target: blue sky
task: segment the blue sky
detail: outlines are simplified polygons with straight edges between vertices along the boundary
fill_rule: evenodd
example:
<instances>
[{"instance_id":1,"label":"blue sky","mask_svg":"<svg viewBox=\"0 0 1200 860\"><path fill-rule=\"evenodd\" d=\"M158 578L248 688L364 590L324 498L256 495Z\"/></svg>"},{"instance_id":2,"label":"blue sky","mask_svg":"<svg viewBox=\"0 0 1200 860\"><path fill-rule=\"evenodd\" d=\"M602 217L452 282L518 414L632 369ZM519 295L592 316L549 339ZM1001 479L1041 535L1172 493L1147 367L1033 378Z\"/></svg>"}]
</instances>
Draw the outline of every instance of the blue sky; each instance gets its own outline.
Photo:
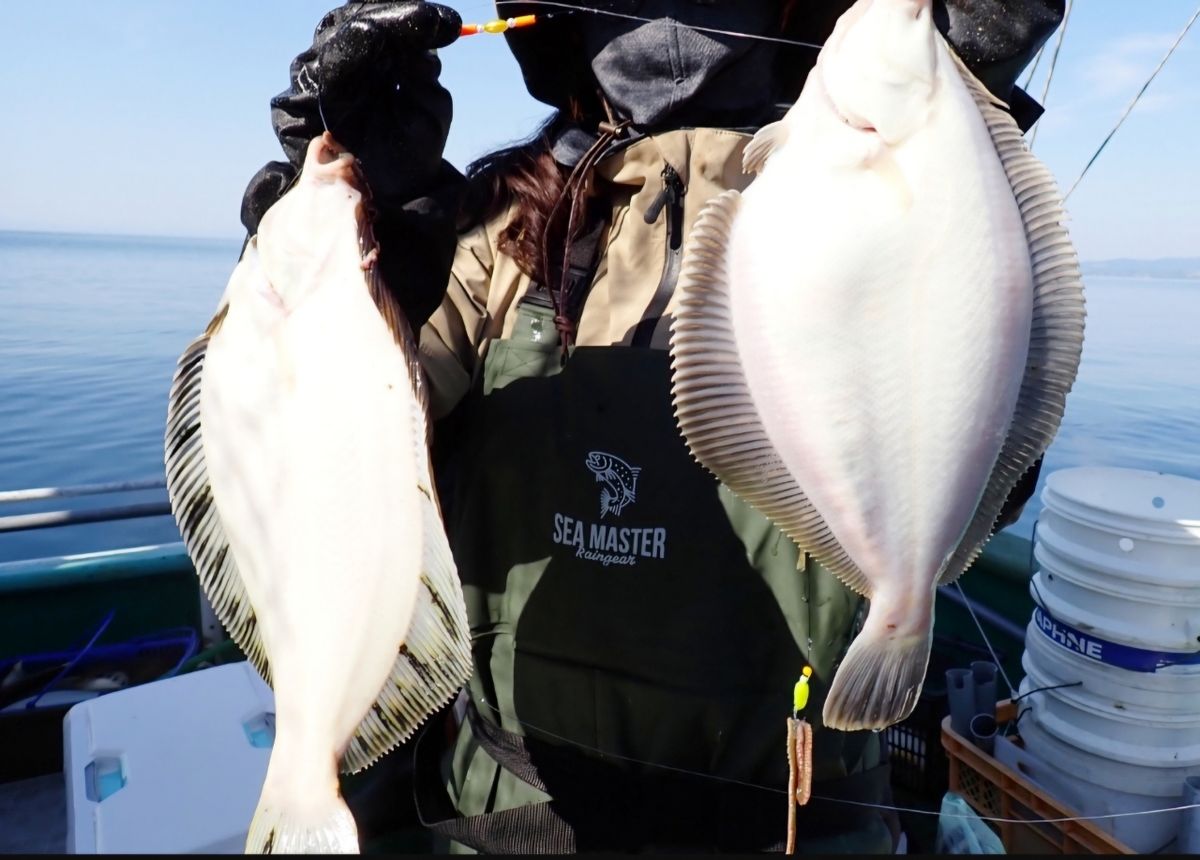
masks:
<instances>
[{"instance_id":1,"label":"blue sky","mask_svg":"<svg viewBox=\"0 0 1200 860\"><path fill-rule=\"evenodd\" d=\"M290 59L308 44L316 22L334 2L323 0L59 0L5 5L6 46L0 56L6 152L0 167L0 228L194 236L239 237L238 208L246 181L264 162L280 157L269 123L268 98L285 88ZM1069 203L1072 233L1083 258L1200 256L1200 160L1195 157L1200 125L1200 29L1197 25ZM1077 0L1035 149L1066 189L1195 9L1197 0ZM528 134L549 111L526 95L517 67L501 38L480 36L457 43L443 52L444 82L455 98L455 121L446 156L460 168L475 156ZM487 20L493 6L486 0L461 0L456 6L467 20ZM1040 95L1042 71L1032 89Z\"/></svg>"}]
</instances>

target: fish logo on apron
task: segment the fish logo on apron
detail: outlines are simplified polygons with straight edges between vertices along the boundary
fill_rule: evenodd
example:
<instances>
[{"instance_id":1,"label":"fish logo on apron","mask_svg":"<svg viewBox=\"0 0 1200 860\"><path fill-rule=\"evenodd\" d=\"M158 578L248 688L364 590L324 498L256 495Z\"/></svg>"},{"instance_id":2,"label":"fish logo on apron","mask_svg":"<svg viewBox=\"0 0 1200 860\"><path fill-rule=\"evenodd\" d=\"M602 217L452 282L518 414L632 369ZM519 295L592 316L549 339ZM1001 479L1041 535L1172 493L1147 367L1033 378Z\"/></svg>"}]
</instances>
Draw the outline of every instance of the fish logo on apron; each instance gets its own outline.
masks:
<instances>
[{"instance_id":1,"label":"fish logo on apron","mask_svg":"<svg viewBox=\"0 0 1200 860\"><path fill-rule=\"evenodd\" d=\"M601 520L611 513L619 517L627 506L636 501L636 487L641 468L632 467L621 459L611 454L600 452L591 452L585 464L594 473L597 482L603 484L600 501Z\"/></svg>"}]
</instances>

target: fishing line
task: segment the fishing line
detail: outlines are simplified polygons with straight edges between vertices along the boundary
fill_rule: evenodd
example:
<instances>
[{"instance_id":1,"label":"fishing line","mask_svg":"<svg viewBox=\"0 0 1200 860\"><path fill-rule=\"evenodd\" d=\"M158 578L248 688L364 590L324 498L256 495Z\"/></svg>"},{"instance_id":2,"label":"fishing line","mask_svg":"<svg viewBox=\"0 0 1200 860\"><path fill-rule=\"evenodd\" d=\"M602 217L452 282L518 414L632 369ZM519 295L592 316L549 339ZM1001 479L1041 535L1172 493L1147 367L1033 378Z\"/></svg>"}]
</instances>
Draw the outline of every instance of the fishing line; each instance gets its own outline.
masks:
<instances>
[{"instance_id":1,"label":"fishing line","mask_svg":"<svg viewBox=\"0 0 1200 860\"><path fill-rule=\"evenodd\" d=\"M1037 818L1021 819L947 813L941 813L936 811L883 805L835 798L819 798L824 800L856 806L882 809L913 814L930 815L949 818L978 819L987 822L1006 824L1047 824L1096 821L1147 815L1171 813L1200 808L1200 803L1155 809L1089 816L1050 818ZM812 799L818 799L816 794Z\"/></svg>"},{"instance_id":2,"label":"fishing line","mask_svg":"<svg viewBox=\"0 0 1200 860\"><path fill-rule=\"evenodd\" d=\"M1199 6L1179 35L1170 49L1128 106L1114 127L1105 138L1064 197L1064 202L1069 198L1140 100L1152 82L1168 61L1193 25L1200 16Z\"/></svg>"},{"instance_id":3,"label":"fishing line","mask_svg":"<svg viewBox=\"0 0 1200 860\"><path fill-rule=\"evenodd\" d=\"M1083 686L1083 681L1077 681L1045 686L1030 690L1017 696L1011 700L1014 704L1026 697L1033 694L1048 691Z\"/></svg>"},{"instance_id":4,"label":"fishing line","mask_svg":"<svg viewBox=\"0 0 1200 860\"><path fill-rule=\"evenodd\" d=\"M1073 0L1067 0L1067 4L1048 72L1041 100L1042 108L1046 106L1051 84L1058 60L1060 51L1066 34L1070 16L1074 5ZM1029 144L1031 152L1037 137L1039 122L1033 129Z\"/></svg>"},{"instance_id":5,"label":"fishing line","mask_svg":"<svg viewBox=\"0 0 1200 860\"><path fill-rule=\"evenodd\" d=\"M1033 63L1027 76L1022 86L1022 90L1028 91L1045 52L1046 47L1044 42L1035 56Z\"/></svg>"},{"instance_id":6,"label":"fishing line","mask_svg":"<svg viewBox=\"0 0 1200 860\"><path fill-rule=\"evenodd\" d=\"M779 788L691 770L684 768L639 759L610 752L552 732L504 713L500 708L481 696L481 701L498 716L517 724L523 728L554 739L563 743L598 755L602 758L611 758L630 763L705 779L710 781L726 783L773 793L786 795L788 791Z\"/></svg>"},{"instance_id":7,"label":"fishing line","mask_svg":"<svg viewBox=\"0 0 1200 860\"><path fill-rule=\"evenodd\" d=\"M1148 810L1075 817L1019 819L951 813L823 796L814 793L811 799L827 802L908 814L965 819L976 819L999 824L1045 824L1096 821L1138 816L1178 812L1200 808L1200 803ZM498 707L481 697L483 704L499 716L527 729L556 739L567 745L594 753L600 756L716 782L732 784L787 796L788 792L784 789L705 773L622 755L603 750L538 727L504 713Z\"/></svg>"},{"instance_id":8,"label":"fishing line","mask_svg":"<svg viewBox=\"0 0 1200 860\"><path fill-rule=\"evenodd\" d=\"M539 6L570 10L579 13L587 13L646 23L653 23L664 19L649 18L611 10L549 0L498 0L497 7L506 5ZM793 46L820 49L823 45L791 39L699 26L686 25L673 22L678 27L704 33L750 39Z\"/></svg>"},{"instance_id":9,"label":"fishing line","mask_svg":"<svg viewBox=\"0 0 1200 860\"><path fill-rule=\"evenodd\" d=\"M1020 710L1012 725L1019 731L1020 720L1027 714L1032 712L1033 710L1032 706L1028 706ZM1008 736L1006 732L1006 737Z\"/></svg>"},{"instance_id":10,"label":"fishing line","mask_svg":"<svg viewBox=\"0 0 1200 860\"><path fill-rule=\"evenodd\" d=\"M982 638L1009 690L1010 696L1015 690L992 644L975 612L970 600L965 593L959 581L955 581L954 585L958 591Z\"/></svg>"}]
</instances>

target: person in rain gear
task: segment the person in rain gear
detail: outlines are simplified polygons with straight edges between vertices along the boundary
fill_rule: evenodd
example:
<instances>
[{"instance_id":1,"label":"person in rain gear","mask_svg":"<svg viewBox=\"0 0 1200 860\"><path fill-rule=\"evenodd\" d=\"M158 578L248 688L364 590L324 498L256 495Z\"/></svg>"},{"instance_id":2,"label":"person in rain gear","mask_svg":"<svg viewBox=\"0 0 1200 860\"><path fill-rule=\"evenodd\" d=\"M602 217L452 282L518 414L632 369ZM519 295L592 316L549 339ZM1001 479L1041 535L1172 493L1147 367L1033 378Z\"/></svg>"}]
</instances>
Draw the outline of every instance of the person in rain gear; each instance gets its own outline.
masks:
<instances>
[{"instance_id":1,"label":"person in rain gear","mask_svg":"<svg viewBox=\"0 0 1200 860\"><path fill-rule=\"evenodd\" d=\"M348 2L320 20L312 46L293 61L290 88L271 101L273 123L288 160L266 164L248 186L241 216L249 234L298 173L308 141L327 130L359 159L372 194L382 273L417 332L433 410L435 466L472 627L475 673L459 702L392 757L414 767L418 818L463 852L771 851L783 844L787 766L782 735L793 685L806 664L814 669L808 717L814 723L813 800L799 816L799 851L892 852L896 829L879 805L891 798L882 735L824 730L818 718L830 680L862 617L863 602L691 459L673 418L667 345L684 238L707 200L751 181L741 170L742 151L756 129L780 117L797 96L818 52L769 40L714 34L713 29L822 44L850 0L637 0L577 3L582 9L506 35L531 95L557 110L528 143L480 159L462 176L441 158L451 119L451 96L439 85L437 50L457 38L462 21L446 6L407 2ZM1062 19L1064 0L937 0L934 19L956 52L1027 130L1041 110L1014 81ZM1010 524L1032 492L1036 468L1015 489L999 523ZM520 2L499 2L501 17L561 9ZM644 20L596 14L590 7Z\"/></svg>"}]
</instances>

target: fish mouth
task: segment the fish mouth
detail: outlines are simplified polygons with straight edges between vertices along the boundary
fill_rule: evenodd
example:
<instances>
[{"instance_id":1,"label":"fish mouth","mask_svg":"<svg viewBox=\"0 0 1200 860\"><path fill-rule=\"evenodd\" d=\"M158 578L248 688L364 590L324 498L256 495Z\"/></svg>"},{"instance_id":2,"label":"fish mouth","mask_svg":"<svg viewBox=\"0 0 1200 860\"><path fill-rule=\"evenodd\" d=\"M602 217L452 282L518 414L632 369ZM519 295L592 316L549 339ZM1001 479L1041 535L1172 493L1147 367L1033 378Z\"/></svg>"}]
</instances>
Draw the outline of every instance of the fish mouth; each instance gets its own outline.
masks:
<instances>
[{"instance_id":1,"label":"fish mouth","mask_svg":"<svg viewBox=\"0 0 1200 860\"><path fill-rule=\"evenodd\" d=\"M335 140L327 130L320 136L315 138L310 142L303 169L313 180L323 183L343 183L359 195L366 205L370 206L372 196L360 163L356 157Z\"/></svg>"},{"instance_id":2,"label":"fish mouth","mask_svg":"<svg viewBox=\"0 0 1200 860\"><path fill-rule=\"evenodd\" d=\"M879 134L878 130L870 124L860 125L844 117L843 116L843 121L853 129L866 134L872 134L878 136Z\"/></svg>"},{"instance_id":3,"label":"fish mouth","mask_svg":"<svg viewBox=\"0 0 1200 860\"><path fill-rule=\"evenodd\" d=\"M821 97L827 106L842 123L851 129L865 134L879 136L879 132L873 123L842 107L831 92L822 74L819 80L820 85L819 90Z\"/></svg>"},{"instance_id":4,"label":"fish mouth","mask_svg":"<svg viewBox=\"0 0 1200 860\"><path fill-rule=\"evenodd\" d=\"M829 100L835 114L845 125L854 130L865 134L879 136L879 131L873 124L862 118L850 115L840 107L831 96Z\"/></svg>"}]
</instances>

